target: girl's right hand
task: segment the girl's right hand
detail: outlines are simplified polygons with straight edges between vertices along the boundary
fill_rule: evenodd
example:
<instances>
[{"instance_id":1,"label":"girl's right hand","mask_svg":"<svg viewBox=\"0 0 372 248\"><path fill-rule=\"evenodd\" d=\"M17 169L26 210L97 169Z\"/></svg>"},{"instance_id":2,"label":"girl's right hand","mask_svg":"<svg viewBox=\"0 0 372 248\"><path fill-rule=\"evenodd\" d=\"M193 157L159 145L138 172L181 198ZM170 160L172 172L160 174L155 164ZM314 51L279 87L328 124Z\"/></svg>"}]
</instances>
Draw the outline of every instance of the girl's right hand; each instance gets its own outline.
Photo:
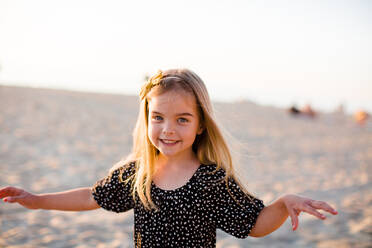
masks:
<instances>
[{"instance_id":1,"label":"girl's right hand","mask_svg":"<svg viewBox=\"0 0 372 248\"><path fill-rule=\"evenodd\" d=\"M37 195L32 194L22 189L14 187L9 186L0 189L0 199L3 199L4 202L13 203L17 203L29 209L38 209L37 204L38 200L37 199Z\"/></svg>"}]
</instances>

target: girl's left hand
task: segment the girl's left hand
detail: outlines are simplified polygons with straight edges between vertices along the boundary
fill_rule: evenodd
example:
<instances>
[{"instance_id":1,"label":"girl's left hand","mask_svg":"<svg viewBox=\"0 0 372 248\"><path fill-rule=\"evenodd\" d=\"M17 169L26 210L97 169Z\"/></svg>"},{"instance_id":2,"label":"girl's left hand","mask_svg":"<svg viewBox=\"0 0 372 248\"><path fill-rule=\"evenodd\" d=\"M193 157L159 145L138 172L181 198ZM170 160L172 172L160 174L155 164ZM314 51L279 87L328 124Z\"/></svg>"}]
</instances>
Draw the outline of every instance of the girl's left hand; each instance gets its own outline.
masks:
<instances>
[{"instance_id":1,"label":"girl's left hand","mask_svg":"<svg viewBox=\"0 0 372 248\"><path fill-rule=\"evenodd\" d=\"M323 210L332 214L336 215L338 212L325 202L321 201L314 200L296 195L284 195L282 199L287 209L289 215L291 219L292 225L293 230L296 230L298 226L298 217L301 212L305 212L314 216L322 220L326 219L326 216L322 214L316 210Z\"/></svg>"}]
</instances>

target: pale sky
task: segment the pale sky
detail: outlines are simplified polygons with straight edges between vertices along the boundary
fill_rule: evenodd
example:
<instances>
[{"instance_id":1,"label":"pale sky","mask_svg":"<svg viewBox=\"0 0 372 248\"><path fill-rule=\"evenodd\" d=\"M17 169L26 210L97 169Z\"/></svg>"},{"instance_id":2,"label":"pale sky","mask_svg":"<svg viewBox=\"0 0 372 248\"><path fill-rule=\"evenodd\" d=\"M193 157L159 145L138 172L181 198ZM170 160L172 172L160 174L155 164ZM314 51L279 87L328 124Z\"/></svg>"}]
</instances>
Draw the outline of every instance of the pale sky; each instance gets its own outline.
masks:
<instances>
[{"instance_id":1,"label":"pale sky","mask_svg":"<svg viewBox=\"0 0 372 248\"><path fill-rule=\"evenodd\" d=\"M233 101L239 99L251 100L261 104L286 107L296 102L299 107L310 102L315 109L331 111L342 102L349 112L362 108L372 112L372 1L351 1L336 0L306 1L296 0L290 1L208 0L118 1L66 0L62 1L48 0L0 0L0 84L71 89L87 91L110 92L122 94L137 94L146 74L153 73L160 69L184 67L194 70L205 82L213 100Z\"/></svg>"}]
</instances>

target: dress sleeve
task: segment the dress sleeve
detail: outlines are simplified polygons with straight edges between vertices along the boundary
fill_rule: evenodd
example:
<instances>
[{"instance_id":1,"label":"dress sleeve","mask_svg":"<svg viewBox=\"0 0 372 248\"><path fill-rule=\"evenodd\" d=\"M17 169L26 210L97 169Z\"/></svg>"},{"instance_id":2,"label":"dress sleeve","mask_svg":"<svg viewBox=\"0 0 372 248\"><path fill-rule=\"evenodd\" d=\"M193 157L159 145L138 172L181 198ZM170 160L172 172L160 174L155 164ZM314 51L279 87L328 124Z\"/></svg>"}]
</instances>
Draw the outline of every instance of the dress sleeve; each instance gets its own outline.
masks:
<instances>
[{"instance_id":1,"label":"dress sleeve","mask_svg":"<svg viewBox=\"0 0 372 248\"><path fill-rule=\"evenodd\" d=\"M226 180L222 180L217 186L216 191L215 205L216 217L216 223L217 227L225 232L238 238L246 238L255 224L259 214L264 207L263 201L258 199L243 192L239 185L238 185L234 179L230 178L227 184Z\"/></svg>"},{"instance_id":2,"label":"dress sleeve","mask_svg":"<svg viewBox=\"0 0 372 248\"><path fill-rule=\"evenodd\" d=\"M132 195L132 183L131 176L133 173L133 168L127 166L123 166L113 171L109 175L102 179L96 182L92 189L92 193L95 200L99 206L107 210L119 213L120 212L124 212L134 208L134 201Z\"/></svg>"}]
</instances>

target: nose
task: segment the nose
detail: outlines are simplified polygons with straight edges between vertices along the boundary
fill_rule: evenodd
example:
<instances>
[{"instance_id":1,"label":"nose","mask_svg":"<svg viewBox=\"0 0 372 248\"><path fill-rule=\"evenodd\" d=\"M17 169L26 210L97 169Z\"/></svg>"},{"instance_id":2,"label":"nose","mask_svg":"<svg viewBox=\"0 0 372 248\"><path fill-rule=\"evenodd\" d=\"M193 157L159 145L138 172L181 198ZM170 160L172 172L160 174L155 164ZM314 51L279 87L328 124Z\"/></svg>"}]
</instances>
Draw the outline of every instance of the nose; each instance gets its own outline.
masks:
<instances>
[{"instance_id":1,"label":"nose","mask_svg":"<svg viewBox=\"0 0 372 248\"><path fill-rule=\"evenodd\" d=\"M163 133L166 135L173 135L175 132L172 130L163 130Z\"/></svg>"},{"instance_id":2,"label":"nose","mask_svg":"<svg viewBox=\"0 0 372 248\"><path fill-rule=\"evenodd\" d=\"M162 129L163 134L167 135L171 135L175 134L175 131L171 123L169 123L169 122L165 124L163 130Z\"/></svg>"}]
</instances>

